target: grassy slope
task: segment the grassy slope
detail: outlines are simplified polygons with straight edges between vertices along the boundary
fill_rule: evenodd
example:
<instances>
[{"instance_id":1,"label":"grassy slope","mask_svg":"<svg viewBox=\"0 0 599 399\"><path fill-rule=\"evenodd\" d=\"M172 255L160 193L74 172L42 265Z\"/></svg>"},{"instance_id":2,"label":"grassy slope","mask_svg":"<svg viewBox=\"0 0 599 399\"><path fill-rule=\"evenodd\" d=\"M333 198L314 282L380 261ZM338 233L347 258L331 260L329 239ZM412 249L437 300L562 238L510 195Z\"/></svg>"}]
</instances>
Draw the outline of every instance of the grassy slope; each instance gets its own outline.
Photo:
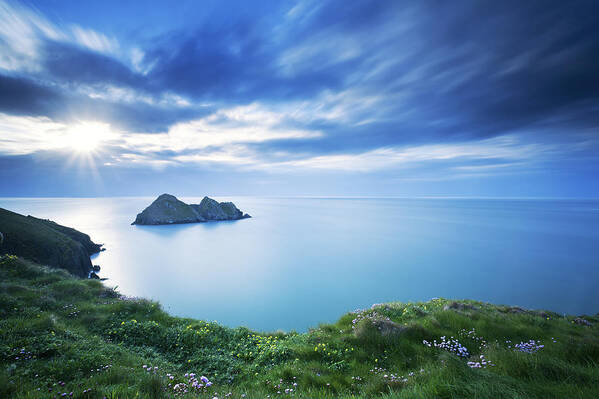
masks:
<instances>
[{"instance_id":1,"label":"grassy slope","mask_svg":"<svg viewBox=\"0 0 599 399\"><path fill-rule=\"evenodd\" d=\"M96 253L100 252L102 245L92 242L88 235L77 230L76 229L60 225L50 220L36 218L32 216L26 216L31 219L32 219L36 222L43 224L61 233L66 235L72 239L82 244L85 249L90 256Z\"/></svg>"},{"instance_id":2,"label":"grassy slope","mask_svg":"<svg viewBox=\"0 0 599 399\"><path fill-rule=\"evenodd\" d=\"M0 246L0 253L12 253L45 264L66 269L72 273L83 277L87 275L92 266L89 256L100 250L100 246L90 241L89 236L74 229L59 225L51 221L22 215L0 208L0 230L4 236L3 242Z\"/></svg>"},{"instance_id":3,"label":"grassy slope","mask_svg":"<svg viewBox=\"0 0 599 399\"><path fill-rule=\"evenodd\" d=\"M572 317L561 317L553 313L523 312L504 307L469 301L458 302L457 309L443 310L451 301L441 299L423 303L381 305L362 313L362 320L352 329L356 314L346 314L336 324L324 325L305 334L257 334L244 328L230 329L214 323L172 317L161 310L159 304L145 300L123 299L97 281L76 279L62 271L44 268L13 256L4 256L0 262L0 398L51 398L63 392L73 392L74 398L146 398L173 397L173 384L187 380L183 373L194 372L207 376L214 385L189 397L235 397L258 398L286 396L285 389L293 388L294 397L331 397L445 398L456 397L483 398L599 398L599 317L587 317L593 327L577 325ZM444 335L457 337L477 359L481 353L495 365L480 369L468 368L466 360L439 348L429 348L421 341L439 339ZM516 342L540 339L545 347L533 354L515 351L506 340ZM401 328L401 333L382 336L376 326ZM144 371L142 364L158 368L155 372ZM469 337L459 331L473 329L477 332ZM379 321L388 317L396 323ZM487 347L476 337L483 337Z\"/></svg>"}]
</instances>

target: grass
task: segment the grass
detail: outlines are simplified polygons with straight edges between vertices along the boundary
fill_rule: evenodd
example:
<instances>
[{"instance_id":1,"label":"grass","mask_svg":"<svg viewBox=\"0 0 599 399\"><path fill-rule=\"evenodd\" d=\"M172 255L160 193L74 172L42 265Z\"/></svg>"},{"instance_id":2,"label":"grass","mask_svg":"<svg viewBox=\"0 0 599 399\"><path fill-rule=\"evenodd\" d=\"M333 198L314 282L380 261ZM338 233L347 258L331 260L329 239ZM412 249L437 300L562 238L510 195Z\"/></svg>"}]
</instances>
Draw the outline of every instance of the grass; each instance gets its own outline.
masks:
<instances>
[{"instance_id":1,"label":"grass","mask_svg":"<svg viewBox=\"0 0 599 399\"><path fill-rule=\"evenodd\" d=\"M98 281L78 279L63 271L43 267L14 256L3 256L0 260L0 398L60 398L63 393L74 398L158 398L191 397L271 398L289 396L300 398L456 398L599 398L599 316L575 317L468 301L437 299L423 303L390 303L342 316L336 323L323 325L304 333L257 333L244 328L231 329L209 322L173 317L162 311L158 303L141 299L124 297ZM444 338L454 337L467 351L469 356L458 356L450 350L436 347ZM531 340L542 347L529 353L517 350L516 345ZM493 364L476 368L469 367L468 362L480 361L480 355ZM210 382L202 381L204 375Z\"/></svg>"},{"instance_id":2,"label":"grass","mask_svg":"<svg viewBox=\"0 0 599 399\"><path fill-rule=\"evenodd\" d=\"M0 242L0 253L11 253L48 265L65 269L78 276L86 277L92 268L89 256L100 251L101 246L92 242L89 236L74 229L60 225L52 221L40 219L30 216L25 216L0 208L0 228L3 238Z\"/></svg>"}]
</instances>

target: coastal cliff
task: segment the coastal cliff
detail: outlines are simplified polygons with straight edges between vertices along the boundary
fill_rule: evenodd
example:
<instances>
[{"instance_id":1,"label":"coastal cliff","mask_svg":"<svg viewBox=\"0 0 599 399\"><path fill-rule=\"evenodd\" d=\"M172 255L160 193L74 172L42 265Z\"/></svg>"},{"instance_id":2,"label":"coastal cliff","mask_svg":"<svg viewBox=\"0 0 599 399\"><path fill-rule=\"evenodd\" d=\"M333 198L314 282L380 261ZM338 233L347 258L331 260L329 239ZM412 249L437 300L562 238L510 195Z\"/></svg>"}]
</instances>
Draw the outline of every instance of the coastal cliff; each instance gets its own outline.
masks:
<instances>
[{"instance_id":1,"label":"coastal cliff","mask_svg":"<svg viewBox=\"0 0 599 399\"><path fill-rule=\"evenodd\" d=\"M194 223L214 221L236 220L250 218L250 215L242 213L232 202L219 202L208 197L204 197L200 204L187 204L179 200L175 196L168 194L162 194L151 204L138 215L132 225L158 225L171 224Z\"/></svg>"},{"instance_id":2,"label":"coastal cliff","mask_svg":"<svg viewBox=\"0 0 599 399\"><path fill-rule=\"evenodd\" d=\"M26 216L0 208L0 228L3 238L0 242L0 254L11 254L20 256L48 266L65 269L75 275L81 277L87 277L93 269L89 255L99 252L102 246L91 241L89 236L72 228L60 225L50 220L39 219L32 216Z\"/></svg>"}]
</instances>

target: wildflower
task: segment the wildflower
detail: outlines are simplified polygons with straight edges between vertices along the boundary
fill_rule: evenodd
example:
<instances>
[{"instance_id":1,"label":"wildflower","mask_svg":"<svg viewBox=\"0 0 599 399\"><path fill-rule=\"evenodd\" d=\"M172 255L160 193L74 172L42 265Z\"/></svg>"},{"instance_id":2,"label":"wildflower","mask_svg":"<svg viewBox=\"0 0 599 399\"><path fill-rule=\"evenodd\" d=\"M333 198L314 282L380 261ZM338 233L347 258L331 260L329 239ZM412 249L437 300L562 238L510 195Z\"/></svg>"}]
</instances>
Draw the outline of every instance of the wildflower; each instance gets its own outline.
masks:
<instances>
[{"instance_id":1,"label":"wildflower","mask_svg":"<svg viewBox=\"0 0 599 399\"><path fill-rule=\"evenodd\" d=\"M545 346L540 344L540 341L531 340L527 342L521 342L518 344L514 345L514 349L518 351L527 353L532 354L537 352Z\"/></svg>"},{"instance_id":2,"label":"wildflower","mask_svg":"<svg viewBox=\"0 0 599 399\"><path fill-rule=\"evenodd\" d=\"M448 340L445 335L441 337L441 341L439 344L435 339L432 344L425 340L423 340L423 344L429 347L433 347L440 348L453 353L461 357L466 358L470 356L469 352L466 347L464 347L456 338L452 337Z\"/></svg>"}]
</instances>

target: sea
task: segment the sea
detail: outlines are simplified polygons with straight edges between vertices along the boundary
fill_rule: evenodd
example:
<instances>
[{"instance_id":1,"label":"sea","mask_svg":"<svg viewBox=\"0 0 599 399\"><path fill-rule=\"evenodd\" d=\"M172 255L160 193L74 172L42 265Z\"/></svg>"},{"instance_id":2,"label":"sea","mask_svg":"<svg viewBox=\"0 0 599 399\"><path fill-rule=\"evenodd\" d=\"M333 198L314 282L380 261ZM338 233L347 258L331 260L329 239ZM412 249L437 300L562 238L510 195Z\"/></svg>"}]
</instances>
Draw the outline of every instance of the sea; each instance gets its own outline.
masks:
<instances>
[{"instance_id":1,"label":"sea","mask_svg":"<svg viewBox=\"0 0 599 399\"><path fill-rule=\"evenodd\" d=\"M109 198L0 198L0 207L23 214L49 219L89 234L93 241L104 244L106 250L92 257L92 263L99 265L106 285L116 287L123 295L157 300L170 314L217 322L233 327L244 326L261 331L305 331L322 323L333 322L347 312L385 302L425 301L437 297L476 300L572 314L594 314L599 312L599 199L561 199L417 198L319 198L213 197L220 201L231 201L253 218L235 221L159 226L131 226L137 214L152 202L152 197ZM199 203L201 198L181 197L187 203Z\"/></svg>"}]
</instances>

